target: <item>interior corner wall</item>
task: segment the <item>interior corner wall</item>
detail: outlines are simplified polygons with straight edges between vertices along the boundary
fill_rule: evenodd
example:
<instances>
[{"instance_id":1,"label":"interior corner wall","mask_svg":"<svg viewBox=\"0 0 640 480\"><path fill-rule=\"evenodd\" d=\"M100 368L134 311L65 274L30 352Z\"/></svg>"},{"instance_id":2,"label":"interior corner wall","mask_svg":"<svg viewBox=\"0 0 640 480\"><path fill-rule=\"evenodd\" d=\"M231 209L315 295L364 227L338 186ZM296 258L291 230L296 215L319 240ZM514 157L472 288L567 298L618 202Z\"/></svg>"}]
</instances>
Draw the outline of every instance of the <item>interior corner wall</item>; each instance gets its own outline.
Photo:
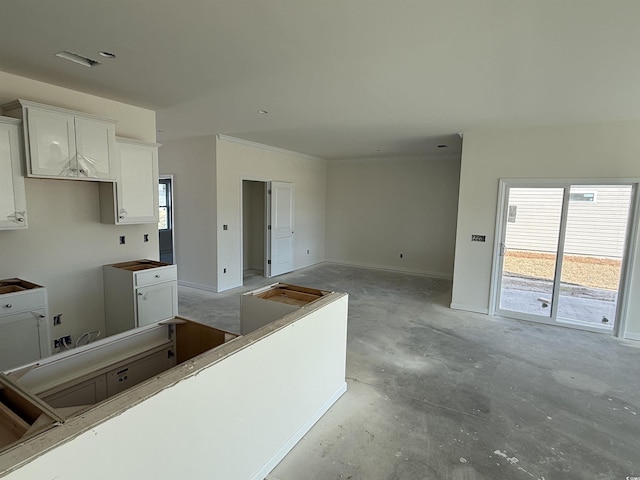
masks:
<instances>
[{"instance_id":1,"label":"interior corner wall","mask_svg":"<svg viewBox=\"0 0 640 480\"><path fill-rule=\"evenodd\" d=\"M629 121L567 126L473 131L464 134L458 212L452 307L472 311L488 313L499 182L500 178L549 178L588 179L640 178L640 121ZM630 295L627 317L627 336L640 339L640 295ZM632 266L632 279L629 292L640 292L640 246L636 238L636 254ZM486 234L486 243L471 242L471 234Z\"/></svg>"},{"instance_id":2,"label":"interior corner wall","mask_svg":"<svg viewBox=\"0 0 640 480\"><path fill-rule=\"evenodd\" d=\"M159 174L173 174L174 247L179 283L185 285L217 292L216 233L216 166L215 136L196 137L164 142L159 151Z\"/></svg>"},{"instance_id":3,"label":"interior corner wall","mask_svg":"<svg viewBox=\"0 0 640 480\"><path fill-rule=\"evenodd\" d=\"M242 264L243 247L241 238L242 212L241 204L242 196L242 180L274 181L292 182L295 188L294 209L294 248L293 257L294 270L325 261L325 228L326 206L327 162L322 159L252 143L218 136L216 147L217 229L218 291L222 291L243 285ZM227 225L228 229L223 231L223 225Z\"/></svg>"},{"instance_id":4,"label":"interior corner wall","mask_svg":"<svg viewBox=\"0 0 640 480\"><path fill-rule=\"evenodd\" d=\"M158 259L157 225L108 225L100 223L99 182L49 179L25 178L28 224L28 229L0 231L0 278L18 277L47 287L50 316L62 313L62 325L53 326L49 317L52 339L71 334L73 342L83 333L95 329L105 330L102 270L102 265L141 258ZM152 142L156 140L155 112L7 73L0 72L0 105L20 98L97 115L116 120L116 135ZM120 235L126 236L126 245L119 245ZM150 241L145 243L142 237L148 232Z\"/></svg>"},{"instance_id":5,"label":"interior corner wall","mask_svg":"<svg viewBox=\"0 0 640 480\"><path fill-rule=\"evenodd\" d=\"M460 166L460 156L441 156L330 161L328 169L327 209L327 260L340 263L431 275L446 278L452 278Z\"/></svg>"}]
</instances>

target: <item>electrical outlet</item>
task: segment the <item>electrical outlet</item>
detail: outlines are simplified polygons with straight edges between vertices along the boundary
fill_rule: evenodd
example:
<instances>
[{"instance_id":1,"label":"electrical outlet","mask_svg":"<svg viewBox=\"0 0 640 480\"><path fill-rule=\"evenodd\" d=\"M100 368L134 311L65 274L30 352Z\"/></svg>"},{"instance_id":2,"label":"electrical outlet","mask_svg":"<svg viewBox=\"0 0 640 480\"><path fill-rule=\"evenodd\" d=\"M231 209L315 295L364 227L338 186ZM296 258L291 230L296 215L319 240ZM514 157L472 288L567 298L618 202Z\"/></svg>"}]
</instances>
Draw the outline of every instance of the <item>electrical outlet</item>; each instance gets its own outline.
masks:
<instances>
[{"instance_id":1,"label":"electrical outlet","mask_svg":"<svg viewBox=\"0 0 640 480\"><path fill-rule=\"evenodd\" d=\"M64 336L54 340L54 349L58 349L66 347L72 347L72 343L71 336L69 335L65 335L67 336Z\"/></svg>"},{"instance_id":2,"label":"electrical outlet","mask_svg":"<svg viewBox=\"0 0 640 480\"><path fill-rule=\"evenodd\" d=\"M62 313L60 313L53 316L53 324L54 326L59 325L62 323Z\"/></svg>"},{"instance_id":3,"label":"electrical outlet","mask_svg":"<svg viewBox=\"0 0 640 480\"><path fill-rule=\"evenodd\" d=\"M125 236L123 235L119 237L119 244L124 245L125 243Z\"/></svg>"},{"instance_id":4,"label":"electrical outlet","mask_svg":"<svg viewBox=\"0 0 640 480\"><path fill-rule=\"evenodd\" d=\"M471 237L471 241L474 242L485 242L486 240L486 235L472 234Z\"/></svg>"},{"instance_id":5,"label":"electrical outlet","mask_svg":"<svg viewBox=\"0 0 640 480\"><path fill-rule=\"evenodd\" d=\"M149 242L149 234L144 234L143 239L144 242Z\"/></svg>"},{"instance_id":6,"label":"electrical outlet","mask_svg":"<svg viewBox=\"0 0 640 480\"><path fill-rule=\"evenodd\" d=\"M223 268L223 273L227 274L225 273L227 273L227 269L225 268Z\"/></svg>"},{"instance_id":7,"label":"electrical outlet","mask_svg":"<svg viewBox=\"0 0 640 480\"><path fill-rule=\"evenodd\" d=\"M400 253L400 257L402 260L403 256L403 253Z\"/></svg>"},{"instance_id":8,"label":"electrical outlet","mask_svg":"<svg viewBox=\"0 0 640 480\"><path fill-rule=\"evenodd\" d=\"M307 254L310 254L310 250L308 248L307 250Z\"/></svg>"}]
</instances>

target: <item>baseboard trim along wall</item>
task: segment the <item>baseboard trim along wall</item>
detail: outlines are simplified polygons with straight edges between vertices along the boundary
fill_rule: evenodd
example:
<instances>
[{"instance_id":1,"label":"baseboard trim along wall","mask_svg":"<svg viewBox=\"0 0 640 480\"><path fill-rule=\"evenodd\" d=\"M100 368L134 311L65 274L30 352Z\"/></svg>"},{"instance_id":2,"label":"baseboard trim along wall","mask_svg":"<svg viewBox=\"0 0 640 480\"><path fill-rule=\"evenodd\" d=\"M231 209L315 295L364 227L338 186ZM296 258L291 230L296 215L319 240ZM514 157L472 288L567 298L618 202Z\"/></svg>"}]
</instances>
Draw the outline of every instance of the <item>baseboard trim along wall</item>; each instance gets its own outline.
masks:
<instances>
[{"instance_id":1,"label":"baseboard trim along wall","mask_svg":"<svg viewBox=\"0 0 640 480\"><path fill-rule=\"evenodd\" d=\"M183 286L206 291L217 293L217 289L214 287L216 286L195 283L179 280L178 279L177 283L179 286Z\"/></svg>"},{"instance_id":2,"label":"baseboard trim along wall","mask_svg":"<svg viewBox=\"0 0 640 480\"><path fill-rule=\"evenodd\" d=\"M334 260L327 260L322 263L359 267L385 271L418 275L444 279L449 280L453 280L453 275L447 273L430 271L417 269L399 268L399 267L365 263Z\"/></svg>"},{"instance_id":3,"label":"baseboard trim along wall","mask_svg":"<svg viewBox=\"0 0 640 480\"><path fill-rule=\"evenodd\" d=\"M456 303L451 303L450 306L451 309L460 310L476 313L488 315L490 313L489 312L488 308L481 308L473 306Z\"/></svg>"},{"instance_id":4,"label":"baseboard trim along wall","mask_svg":"<svg viewBox=\"0 0 640 480\"><path fill-rule=\"evenodd\" d=\"M623 338L627 340L629 340L640 341L640 333L634 333L626 332Z\"/></svg>"}]
</instances>

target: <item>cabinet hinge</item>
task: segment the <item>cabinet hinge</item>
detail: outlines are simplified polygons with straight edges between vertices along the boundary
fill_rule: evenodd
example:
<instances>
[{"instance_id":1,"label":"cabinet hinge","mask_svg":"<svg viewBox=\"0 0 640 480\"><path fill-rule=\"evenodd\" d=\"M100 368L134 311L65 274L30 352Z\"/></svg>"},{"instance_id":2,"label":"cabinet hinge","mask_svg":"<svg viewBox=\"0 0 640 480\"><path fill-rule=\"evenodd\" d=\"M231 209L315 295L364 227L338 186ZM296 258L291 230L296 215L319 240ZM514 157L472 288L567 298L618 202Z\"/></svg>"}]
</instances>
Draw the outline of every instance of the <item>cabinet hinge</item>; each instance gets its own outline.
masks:
<instances>
[{"instance_id":1,"label":"cabinet hinge","mask_svg":"<svg viewBox=\"0 0 640 480\"><path fill-rule=\"evenodd\" d=\"M175 355L173 351L174 350L169 349L168 351L167 349L167 354L168 358L173 358Z\"/></svg>"}]
</instances>

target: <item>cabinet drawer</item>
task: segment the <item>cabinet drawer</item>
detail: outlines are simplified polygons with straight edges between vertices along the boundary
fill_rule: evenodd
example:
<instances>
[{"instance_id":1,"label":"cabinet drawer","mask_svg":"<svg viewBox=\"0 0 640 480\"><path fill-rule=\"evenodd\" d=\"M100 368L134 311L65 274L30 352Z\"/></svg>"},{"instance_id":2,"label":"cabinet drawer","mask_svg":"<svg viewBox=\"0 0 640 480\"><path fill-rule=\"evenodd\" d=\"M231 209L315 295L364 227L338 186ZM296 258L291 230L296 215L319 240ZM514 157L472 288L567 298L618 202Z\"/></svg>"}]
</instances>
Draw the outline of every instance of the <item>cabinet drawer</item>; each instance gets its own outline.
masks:
<instances>
[{"instance_id":1,"label":"cabinet drawer","mask_svg":"<svg viewBox=\"0 0 640 480\"><path fill-rule=\"evenodd\" d=\"M45 304L45 295L44 290L36 290L38 291L21 292L14 294L9 294L0 296L0 317L26 311L44 308Z\"/></svg>"},{"instance_id":2,"label":"cabinet drawer","mask_svg":"<svg viewBox=\"0 0 640 480\"><path fill-rule=\"evenodd\" d=\"M135 273L135 284L137 287L149 285L173 280L177 280L177 270L175 265L171 265L166 267L161 267Z\"/></svg>"}]
</instances>

